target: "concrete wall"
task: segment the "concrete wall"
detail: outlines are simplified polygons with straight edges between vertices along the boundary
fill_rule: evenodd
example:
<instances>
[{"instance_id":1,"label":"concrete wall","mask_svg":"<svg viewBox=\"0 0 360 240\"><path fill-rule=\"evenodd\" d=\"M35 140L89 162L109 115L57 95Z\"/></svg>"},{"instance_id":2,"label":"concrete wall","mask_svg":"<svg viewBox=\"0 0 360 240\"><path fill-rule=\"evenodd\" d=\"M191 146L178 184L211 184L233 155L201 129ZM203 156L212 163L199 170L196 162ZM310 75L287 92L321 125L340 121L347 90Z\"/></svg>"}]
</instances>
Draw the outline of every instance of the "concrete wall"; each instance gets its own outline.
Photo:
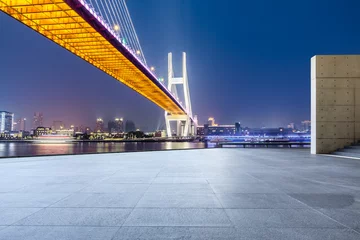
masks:
<instances>
[{"instance_id":1,"label":"concrete wall","mask_svg":"<svg viewBox=\"0 0 360 240\"><path fill-rule=\"evenodd\" d=\"M312 131L311 136L311 154L324 153L330 153L338 149L360 140L360 55L316 55L311 60L311 127Z\"/></svg>"}]
</instances>

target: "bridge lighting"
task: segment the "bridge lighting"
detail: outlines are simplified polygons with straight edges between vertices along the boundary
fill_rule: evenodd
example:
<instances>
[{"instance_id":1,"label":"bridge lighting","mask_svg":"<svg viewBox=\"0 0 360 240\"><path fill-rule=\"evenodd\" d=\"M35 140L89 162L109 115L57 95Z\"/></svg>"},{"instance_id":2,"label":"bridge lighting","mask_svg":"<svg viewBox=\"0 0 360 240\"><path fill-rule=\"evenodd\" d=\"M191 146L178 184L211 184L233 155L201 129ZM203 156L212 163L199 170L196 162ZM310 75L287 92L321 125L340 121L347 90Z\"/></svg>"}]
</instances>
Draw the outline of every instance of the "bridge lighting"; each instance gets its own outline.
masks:
<instances>
[{"instance_id":1,"label":"bridge lighting","mask_svg":"<svg viewBox=\"0 0 360 240\"><path fill-rule=\"evenodd\" d=\"M150 69L151 71L155 71L155 67L152 66Z\"/></svg>"},{"instance_id":2,"label":"bridge lighting","mask_svg":"<svg viewBox=\"0 0 360 240\"><path fill-rule=\"evenodd\" d=\"M138 55L142 54L141 53L140 50L137 50L136 53Z\"/></svg>"},{"instance_id":3,"label":"bridge lighting","mask_svg":"<svg viewBox=\"0 0 360 240\"><path fill-rule=\"evenodd\" d=\"M118 25L114 25L114 29L115 31L119 31L120 30L120 26Z\"/></svg>"}]
</instances>

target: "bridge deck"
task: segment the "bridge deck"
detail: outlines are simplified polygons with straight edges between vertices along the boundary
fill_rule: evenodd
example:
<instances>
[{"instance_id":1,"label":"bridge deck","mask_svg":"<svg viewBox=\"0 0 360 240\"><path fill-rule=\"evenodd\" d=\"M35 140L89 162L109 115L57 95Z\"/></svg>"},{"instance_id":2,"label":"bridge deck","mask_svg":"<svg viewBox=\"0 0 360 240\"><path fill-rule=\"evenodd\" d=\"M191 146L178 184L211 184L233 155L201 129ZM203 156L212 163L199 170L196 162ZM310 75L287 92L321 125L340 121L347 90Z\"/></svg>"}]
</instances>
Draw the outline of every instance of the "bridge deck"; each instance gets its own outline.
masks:
<instances>
[{"instance_id":1,"label":"bridge deck","mask_svg":"<svg viewBox=\"0 0 360 240\"><path fill-rule=\"evenodd\" d=\"M185 114L185 110L173 96L156 78L147 67L142 64L139 59L123 45L112 29L106 26L104 22L89 8L83 0L0 0L0 10L4 12L54 42L103 71L150 100L165 110L172 114Z\"/></svg>"}]
</instances>

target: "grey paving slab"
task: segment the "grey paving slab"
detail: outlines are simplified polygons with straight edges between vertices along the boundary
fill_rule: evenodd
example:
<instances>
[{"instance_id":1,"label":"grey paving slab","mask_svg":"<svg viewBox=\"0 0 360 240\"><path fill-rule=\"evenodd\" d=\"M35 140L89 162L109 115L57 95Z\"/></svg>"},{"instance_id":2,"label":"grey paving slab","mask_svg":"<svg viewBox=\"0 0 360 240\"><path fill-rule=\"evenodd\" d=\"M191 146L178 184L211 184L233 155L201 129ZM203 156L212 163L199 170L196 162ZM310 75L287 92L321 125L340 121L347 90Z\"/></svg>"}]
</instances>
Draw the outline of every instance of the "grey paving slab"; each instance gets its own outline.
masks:
<instances>
[{"instance_id":1,"label":"grey paving slab","mask_svg":"<svg viewBox=\"0 0 360 240\"><path fill-rule=\"evenodd\" d=\"M187 239L210 240L235 240L240 239L240 235L238 231L234 228L228 227L220 227L222 228L215 227L209 228L211 227L123 227L115 234L114 240L153 240L176 239Z\"/></svg>"},{"instance_id":2,"label":"grey paving slab","mask_svg":"<svg viewBox=\"0 0 360 240\"><path fill-rule=\"evenodd\" d=\"M193 183L191 184L151 184L147 191L147 192L160 193L164 193L162 194L169 193L192 193L190 192L197 193L209 194L213 193L213 191L210 186L209 184L201 184Z\"/></svg>"},{"instance_id":3,"label":"grey paving slab","mask_svg":"<svg viewBox=\"0 0 360 240\"><path fill-rule=\"evenodd\" d=\"M289 195L296 199L314 208L355 208L360 209L360 197L356 197L352 195L348 194L326 193L314 193L310 194L291 194Z\"/></svg>"},{"instance_id":4,"label":"grey paving slab","mask_svg":"<svg viewBox=\"0 0 360 240\"><path fill-rule=\"evenodd\" d=\"M132 177L112 176L102 180L101 182L104 183L121 183L132 184L130 183L139 184L149 184L153 182L154 178L155 177Z\"/></svg>"},{"instance_id":5,"label":"grey paving slab","mask_svg":"<svg viewBox=\"0 0 360 240\"><path fill-rule=\"evenodd\" d=\"M210 184L215 193L265 193L283 193L283 192L272 186L265 183L232 183L228 184Z\"/></svg>"},{"instance_id":6,"label":"grey paving slab","mask_svg":"<svg viewBox=\"0 0 360 240\"><path fill-rule=\"evenodd\" d=\"M51 207L110 207L117 208L135 207L137 203L143 195L142 193L134 193L130 194L126 193L76 193L60 201L55 204L51 205Z\"/></svg>"},{"instance_id":7,"label":"grey paving slab","mask_svg":"<svg viewBox=\"0 0 360 240\"><path fill-rule=\"evenodd\" d=\"M71 183L60 183L62 184L56 183L36 183L38 184L33 184L27 185L21 189L17 190L17 192L36 193L71 193L79 191L85 187L87 186L87 184Z\"/></svg>"},{"instance_id":8,"label":"grey paving slab","mask_svg":"<svg viewBox=\"0 0 360 240\"><path fill-rule=\"evenodd\" d=\"M136 207L145 208L220 208L222 207L215 194L206 194L194 192L190 193L166 193L148 192L143 196L139 202Z\"/></svg>"},{"instance_id":9,"label":"grey paving slab","mask_svg":"<svg viewBox=\"0 0 360 240\"><path fill-rule=\"evenodd\" d=\"M111 240L114 235L119 228L117 227L70 227L48 226L10 226L0 231L0 240L76 240Z\"/></svg>"},{"instance_id":10,"label":"grey paving slab","mask_svg":"<svg viewBox=\"0 0 360 240\"><path fill-rule=\"evenodd\" d=\"M177 239L212 240L290 240L352 240L358 240L360 235L357 233L348 229L311 228L243 228L237 229L225 227L220 228L212 227L214 228L204 227L122 227L115 235L114 240L130 240L134 239L141 240L154 240Z\"/></svg>"},{"instance_id":11,"label":"grey paving slab","mask_svg":"<svg viewBox=\"0 0 360 240\"><path fill-rule=\"evenodd\" d=\"M93 193L126 193L130 194L135 193L143 193L148 189L150 185L148 184L135 184L115 183L97 183L95 184L87 187L81 190L80 192Z\"/></svg>"},{"instance_id":12,"label":"grey paving slab","mask_svg":"<svg viewBox=\"0 0 360 240\"><path fill-rule=\"evenodd\" d=\"M291 197L286 194L280 193L281 194L275 193L229 193L225 194L216 194L221 203L224 208L237 208L241 209L245 208L256 209L283 209L294 208L292 209L299 208L310 208L306 204L302 203Z\"/></svg>"},{"instance_id":13,"label":"grey paving slab","mask_svg":"<svg viewBox=\"0 0 360 240\"><path fill-rule=\"evenodd\" d=\"M197 184L208 184L207 179L203 178L184 177L158 177L154 179L153 183L156 184L160 183L171 184L192 184L190 183Z\"/></svg>"},{"instance_id":14,"label":"grey paving slab","mask_svg":"<svg viewBox=\"0 0 360 240\"><path fill-rule=\"evenodd\" d=\"M0 183L0 193L6 193L15 192L20 189L24 187L25 185L25 183L16 183L9 181L4 182Z\"/></svg>"},{"instance_id":15,"label":"grey paving slab","mask_svg":"<svg viewBox=\"0 0 360 240\"><path fill-rule=\"evenodd\" d=\"M287 181L271 182L273 186L277 186L278 188L279 189L287 193L349 193L353 192L353 190L339 186L327 184L320 183L316 183L305 180L299 180L295 181Z\"/></svg>"},{"instance_id":16,"label":"grey paving slab","mask_svg":"<svg viewBox=\"0 0 360 240\"><path fill-rule=\"evenodd\" d=\"M226 209L226 213L234 224L236 226L240 228L249 227L271 228L272 227L287 228L285 227L292 228L300 227L307 228L343 228L343 226L335 221L330 219L315 211L311 209Z\"/></svg>"},{"instance_id":17,"label":"grey paving slab","mask_svg":"<svg viewBox=\"0 0 360 240\"><path fill-rule=\"evenodd\" d=\"M15 225L24 225L33 226L37 225L48 226L95 226L99 227L110 226L121 226L124 222L130 213L132 209L126 208L123 209L119 208L46 208L30 216L15 223Z\"/></svg>"},{"instance_id":18,"label":"grey paving slab","mask_svg":"<svg viewBox=\"0 0 360 240\"><path fill-rule=\"evenodd\" d=\"M227 227L231 226L231 223L223 209L161 209L135 208L124 224L124 226L222 226Z\"/></svg>"},{"instance_id":19,"label":"grey paving slab","mask_svg":"<svg viewBox=\"0 0 360 240\"><path fill-rule=\"evenodd\" d=\"M353 229L360 229L360 209L317 209L320 211L331 218Z\"/></svg>"},{"instance_id":20,"label":"grey paving slab","mask_svg":"<svg viewBox=\"0 0 360 240\"><path fill-rule=\"evenodd\" d=\"M10 225L42 209L40 208L0 208L0 225Z\"/></svg>"},{"instance_id":21,"label":"grey paving slab","mask_svg":"<svg viewBox=\"0 0 360 240\"><path fill-rule=\"evenodd\" d=\"M63 199L69 195L68 193L49 193L45 194L39 193L2 193L4 194L0 194L0 206L3 207L26 207L30 208L35 207L35 208L40 207L46 207L50 205L55 203L60 200Z\"/></svg>"},{"instance_id":22,"label":"grey paving slab","mask_svg":"<svg viewBox=\"0 0 360 240\"><path fill-rule=\"evenodd\" d=\"M226 177L208 178L206 179L208 183L213 184L240 184L247 183L245 184L256 183L261 183L261 180L258 179L254 177L247 175L241 175L243 176L238 176L231 178L227 176Z\"/></svg>"}]
</instances>

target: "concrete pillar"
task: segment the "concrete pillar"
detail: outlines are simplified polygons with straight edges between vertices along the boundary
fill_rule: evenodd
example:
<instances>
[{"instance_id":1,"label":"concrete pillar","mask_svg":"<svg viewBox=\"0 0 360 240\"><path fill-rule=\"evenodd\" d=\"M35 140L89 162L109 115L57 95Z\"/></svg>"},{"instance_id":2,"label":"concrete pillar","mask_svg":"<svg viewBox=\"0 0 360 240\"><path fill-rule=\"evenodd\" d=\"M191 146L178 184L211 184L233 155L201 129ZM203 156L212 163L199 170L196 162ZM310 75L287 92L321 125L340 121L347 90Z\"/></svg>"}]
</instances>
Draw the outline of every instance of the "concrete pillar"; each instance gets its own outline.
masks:
<instances>
[{"instance_id":1,"label":"concrete pillar","mask_svg":"<svg viewBox=\"0 0 360 240\"><path fill-rule=\"evenodd\" d=\"M312 131L311 136L311 154L326 153L330 153L360 140L360 55L316 55L311 60L311 127Z\"/></svg>"}]
</instances>

